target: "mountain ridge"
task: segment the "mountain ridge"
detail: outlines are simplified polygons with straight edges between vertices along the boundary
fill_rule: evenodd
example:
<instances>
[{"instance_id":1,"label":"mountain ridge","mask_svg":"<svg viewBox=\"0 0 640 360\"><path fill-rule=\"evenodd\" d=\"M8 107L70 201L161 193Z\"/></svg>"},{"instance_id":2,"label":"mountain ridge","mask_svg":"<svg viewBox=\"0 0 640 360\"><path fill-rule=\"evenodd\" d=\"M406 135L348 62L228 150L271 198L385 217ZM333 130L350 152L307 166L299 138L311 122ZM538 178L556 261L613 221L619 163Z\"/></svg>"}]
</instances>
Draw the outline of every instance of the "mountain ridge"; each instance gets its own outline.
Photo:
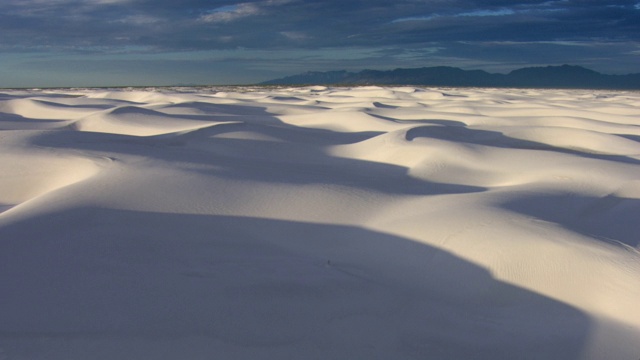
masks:
<instances>
[{"instance_id":1,"label":"mountain ridge","mask_svg":"<svg viewBox=\"0 0 640 360\"><path fill-rule=\"evenodd\" d=\"M640 90L640 73L635 73L623 75L608 75L580 66L566 64L558 66L534 67L527 67L514 70L506 74L490 73L483 70L464 70L460 68L448 66L423 67L419 68L399 68L391 70L375 70L367 69L356 72L351 72L344 70L322 72L318 71L309 71L304 73L271 80L260 83L260 85L409 85L483 87L547 88L621 89Z\"/></svg>"}]
</instances>

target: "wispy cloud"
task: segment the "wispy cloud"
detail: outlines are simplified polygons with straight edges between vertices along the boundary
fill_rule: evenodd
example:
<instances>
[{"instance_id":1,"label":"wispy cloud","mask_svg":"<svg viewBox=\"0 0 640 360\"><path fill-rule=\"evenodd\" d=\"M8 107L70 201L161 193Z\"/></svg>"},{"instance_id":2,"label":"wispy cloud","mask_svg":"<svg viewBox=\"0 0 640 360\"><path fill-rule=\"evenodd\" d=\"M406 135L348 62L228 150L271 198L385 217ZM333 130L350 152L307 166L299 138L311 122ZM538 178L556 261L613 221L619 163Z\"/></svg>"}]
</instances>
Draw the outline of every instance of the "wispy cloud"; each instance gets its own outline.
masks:
<instances>
[{"instance_id":1,"label":"wispy cloud","mask_svg":"<svg viewBox=\"0 0 640 360\"><path fill-rule=\"evenodd\" d=\"M243 18L258 15L263 11L256 4L250 3L241 3L241 4L225 6L214 9L199 18L202 21L211 23L222 22L231 22Z\"/></svg>"},{"instance_id":2,"label":"wispy cloud","mask_svg":"<svg viewBox=\"0 0 640 360\"><path fill-rule=\"evenodd\" d=\"M283 31L279 33L288 39L297 41L308 40L310 37L306 34L302 32L298 31Z\"/></svg>"},{"instance_id":3,"label":"wispy cloud","mask_svg":"<svg viewBox=\"0 0 640 360\"><path fill-rule=\"evenodd\" d=\"M398 23L414 21L429 21L443 16L436 14L433 15L417 16L415 16L405 17L392 20L391 23Z\"/></svg>"},{"instance_id":4,"label":"wispy cloud","mask_svg":"<svg viewBox=\"0 0 640 360\"><path fill-rule=\"evenodd\" d=\"M265 10L270 7L279 6L295 2L297 0L260 0L262 1L247 2L223 6L205 11L206 13L200 16L199 20L212 23L221 22L231 22L240 19L264 14L268 11Z\"/></svg>"},{"instance_id":5,"label":"wispy cloud","mask_svg":"<svg viewBox=\"0 0 640 360\"><path fill-rule=\"evenodd\" d=\"M121 18L115 21L120 23L131 24L142 26L159 23L163 19L155 16L140 14L130 15Z\"/></svg>"},{"instance_id":6,"label":"wispy cloud","mask_svg":"<svg viewBox=\"0 0 640 360\"><path fill-rule=\"evenodd\" d=\"M501 9L497 10L477 10L469 12L461 13L453 16L474 17L497 16L501 16L510 15L516 14L516 11L511 9Z\"/></svg>"},{"instance_id":7,"label":"wispy cloud","mask_svg":"<svg viewBox=\"0 0 640 360\"><path fill-rule=\"evenodd\" d=\"M489 10L479 9L474 11L466 12L456 13L444 15L438 14L434 14L422 16L413 16L396 19L391 22L396 23L411 21L428 21L440 18L447 17L453 18L460 17L488 17L501 16L512 15L517 13L517 11L512 9L507 9Z\"/></svg>"}]
</instances>

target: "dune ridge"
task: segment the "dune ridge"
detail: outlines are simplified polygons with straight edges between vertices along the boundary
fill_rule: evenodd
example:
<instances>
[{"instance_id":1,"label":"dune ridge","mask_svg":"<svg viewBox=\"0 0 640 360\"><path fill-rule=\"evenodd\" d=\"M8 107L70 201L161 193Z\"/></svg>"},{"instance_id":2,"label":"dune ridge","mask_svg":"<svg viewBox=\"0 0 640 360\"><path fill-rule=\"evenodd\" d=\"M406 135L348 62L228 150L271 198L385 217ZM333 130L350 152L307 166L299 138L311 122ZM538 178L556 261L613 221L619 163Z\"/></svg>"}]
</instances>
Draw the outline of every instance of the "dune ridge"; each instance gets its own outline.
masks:
<instances>
[{"instance_id":1,"label":"dune ridge","mask_svg":"<svg viewBox=\"0 0 640 360\"><path fill-rule=\"evenodd\" d=\"M144 91L78 89L3 91L0 95L0 286L3 290L0 312L0 356L8 359L281 358L390 359L458 358L473 359L637 359L640 355L640 221L640 93L629 91L320 86L295 88L151 89Z\"/></svg>"}]
</instances>

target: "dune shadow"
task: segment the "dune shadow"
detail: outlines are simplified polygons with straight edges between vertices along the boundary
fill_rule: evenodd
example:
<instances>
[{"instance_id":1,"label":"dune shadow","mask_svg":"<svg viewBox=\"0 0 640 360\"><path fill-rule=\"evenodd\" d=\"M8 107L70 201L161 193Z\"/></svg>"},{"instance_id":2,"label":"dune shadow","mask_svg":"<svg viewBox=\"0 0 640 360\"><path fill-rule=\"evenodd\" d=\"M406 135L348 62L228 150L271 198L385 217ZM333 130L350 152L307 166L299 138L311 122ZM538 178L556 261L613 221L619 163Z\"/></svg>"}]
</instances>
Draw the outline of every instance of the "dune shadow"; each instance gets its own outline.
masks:
<instances>
[{"instance_id":1,"label":"dune shadow","mask_svg":"<svg viewBox=\"0 0 640 360\"><path fill-rule=\"evenodd\" d=\"M574 149L554 146L539 142L514 138L505 135L499 131L472 129L467 127L454 125L436 126L430 126L418 126L408 130L405 138L410 141L420 138L427 138L464 143L510 149L537 150L550 151L579 156L585 158L612 161L633 164L640 164L640 159L622 155L615 155L601 154Z\"/></svg>"},{"instance_id":2,"label":"dune shadow","mask_svg":"<svg viewBox=\"0 0 640 360\"><path fill-rule=\"evenodd\" d=\"M440 249L399 237L358 227L245 217L161 213L84 207L28 217L0 227L0 285L3 291L0 313L0 346L9 358L21 358L26 352L37 358L70 360L69 353L103 360L118 353L118 341L126 341L131 352L120 358L133 358L134 354L159 353L158 359L171 358L172 340L185 339L196 356L274 359L288 358L367 359L579 359L589 338L590 320L584 313L568 305L493 278L487 270Z\"/></svg>"},{"instance_id":3,"label":"dune shadow","mask_svg":"<svg viewBox=\"0 0 640 360\"><path fill-rule=\"evenodd\" d=\"M234 114L233 111L224 111L225 108L218 106L210 110L215 110L218 112L213 112L209 114L182 114L166 113L161 111L162 109L167 108L171 109L177 106L167 106L157 110L144 108L134 105L126 105L128 106L110 107L106 113L109 116L121 117L125 118L128 116L141 116L161 118L175 120L190 120L206 122L215 121L215 122L236 121L244 121L249 122L257 120L264 121L265 119L262 114L249 112L248 114Z\"/></svg>"},{"instance_id":4,"label":"dune shadow","mask_svg":"<svg viewBox=\"0 0 640 360\"><path fill-rule=\"evenodd\" d=\"M63 126L64 124L69 122L67 120L51 119L34 119L15 114L0 112L0 131L5 130L24 130L35 129L33 130L51 129Z\"/></svg>"},{"instance_id":5,"label":"dune shadow","mask_svg":"<svg viewBox=\"0 0 640 360\"><path fill-rule=\"evenodd\" d=\"M50 94L37 92L33 92L29 90L21 89L26 93L20 94L0 92L0 101L5 100L11 100L29 98L35 97L40 98L49 98L53 99L58 98L77 98L83 95L63 94Z\"/></svg>"},{"instance_id":6,"label":"dune shadow","mask_svg":"<svg viewBox=\"0 0 640 360\"><path fill-rule=\"evenodd\" d=\"M34 145L115 154L119 153L140 156L171 163L188 171L196 171L201 173L234 179L291 184L327 184L358 187L386 193L423 195L476 192L487 190L482 187L430 182L410 176L406 167L385 163L332 156L328 150L332 146L352 144L378 136L381 132L371 131L345 133L322 129L300 127L286 124L263 108L260 116L255 106L248 107L246 116L241 115L243 106L234 106L233 123L216 123L204 128L148 137L64 130L47 132L35 137L31 140ZM226 115L211 115L210 121L230 120ZM197 169L184 164L198 164Z\"/></svg>"},{"instance_id":7,"label":"dune shadow","mask_svg":"<svg viewBox=\"0 0 640 360\"><path fill-rule=\"evenodd\" d=\"M237 104L221 104L202 101L187 101L164 106L159 110L168 109L172 109L188 111L196 110L204 115L224 115L247 116L259 116L272 115L266 111L264 106L252 106Z\"/></svg>"},{"instance_id":8,"label":"dune shadow","mask_svg":"<svg viewBox=\"0 0 640 360\"><path fill-rule=\"evenodd\" d=\"M631 140L635 141L640 143L640 135L624 134L615 134L618 136Z\"/></svg>"},{"instance_id":9,"label":"dune shadow","mask_svg":"<svg viewBox=\"0 0 640 360\"><path fill-rule=\"evenodd\" d=\"M418 119L404 120L372 113L366 113L370 116L380 119L390 121L396 123L401 123L409 125L412 124L428 124L446 126L464 127L468 125L463 122L455 120L439 119Z\"/></svg>"},{"instance_id":10,"label":"dune shadow","mask_svg":"<svg viewBox=\"0 0 640 360\"><path fill-rule=\"evenodd\" d=\"M605 242L619 242L635 248L640 247L640 223L638 223L638 214L640 214L640 199L619 197L612 194L602 197L593 197L566 193L554 195L531 195L513 199L500 205L509 210L558 224L571 231Z\"/></svg>"},{"instance_id":11,"label":"dune shadow","mask_svg":"<svg viewBox=\"0 0 640 360\"><path fill-rule=\"evenodd\" d=\"M34 102L42 105L49 106L53 108L71 109L76 110L76 109L91 110L105 110L113 108L114 105L110 104L72 104L72 105L51 101L33 99Z\"/></svg>"}]
</instances>

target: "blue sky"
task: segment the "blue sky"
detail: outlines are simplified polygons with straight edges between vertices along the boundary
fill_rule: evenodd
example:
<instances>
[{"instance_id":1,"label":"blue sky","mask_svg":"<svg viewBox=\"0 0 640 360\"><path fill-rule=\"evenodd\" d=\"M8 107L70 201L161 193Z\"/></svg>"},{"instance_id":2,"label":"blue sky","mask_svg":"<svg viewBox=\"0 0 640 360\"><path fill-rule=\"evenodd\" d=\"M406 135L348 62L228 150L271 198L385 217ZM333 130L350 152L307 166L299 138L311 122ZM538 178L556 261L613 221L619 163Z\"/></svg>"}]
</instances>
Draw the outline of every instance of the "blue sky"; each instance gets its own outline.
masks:
<instances>
[{"instance_id":1,"label":"blue sky","mask_svg":"<svg viewBox=\"0 0 640 360\"><path fill-rule=\"evenodd\" d=\"M201 84L247 84L307 71L381 69L445 65L496 72L505 72L527 66L573 64L612 74L640 72L640 0L553 0L549 1L463 0L278 0L244 1L180 0L1 0L0 5L0 87L99 86Z\"/></svg>"}]
</instances>

